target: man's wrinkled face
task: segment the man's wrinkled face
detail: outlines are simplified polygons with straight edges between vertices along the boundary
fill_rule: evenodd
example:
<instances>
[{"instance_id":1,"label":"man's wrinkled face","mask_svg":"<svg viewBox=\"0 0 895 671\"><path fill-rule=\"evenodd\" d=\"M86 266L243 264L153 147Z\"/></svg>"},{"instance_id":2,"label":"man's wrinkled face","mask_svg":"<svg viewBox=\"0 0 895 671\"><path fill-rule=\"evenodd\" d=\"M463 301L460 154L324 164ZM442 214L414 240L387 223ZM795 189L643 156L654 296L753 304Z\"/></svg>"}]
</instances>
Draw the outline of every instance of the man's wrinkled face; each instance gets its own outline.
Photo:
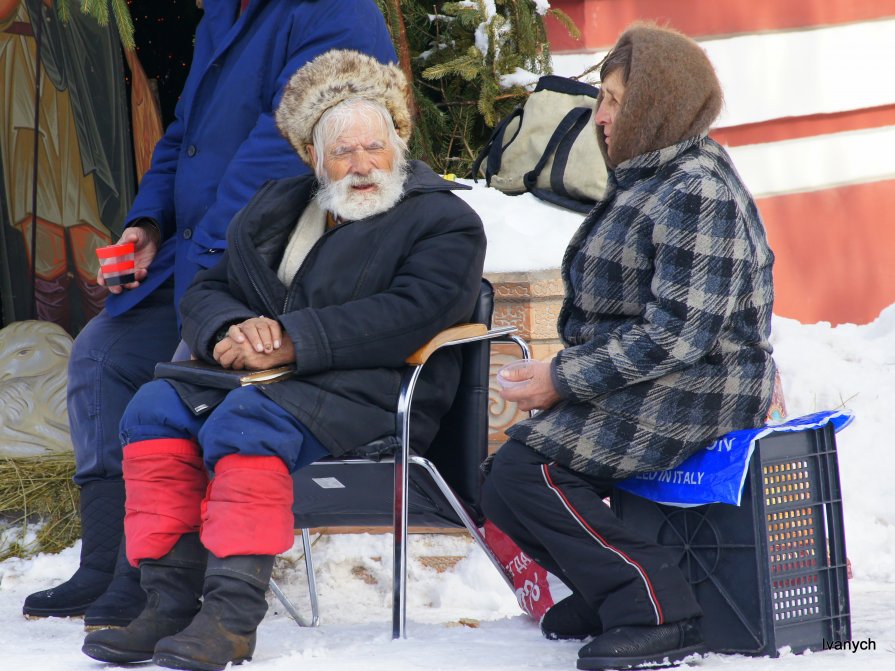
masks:
<instances>
[{"instance_id":1,"label":"man's wrinkled face","mask_svg":"<svg viewBox=\"0 0 895 671\"><path fill-rule=\"evenodd\" d=\"M361 219L384 211L392 207L400 198L403 182L405 161L399 157L378 117L357 112L340 134L323 148L322 170L318 176L321 185L317 197L322 207L343 219L352 220ZM315 165L319 165L317 150L313 145L309 145L308 150Z\"/></svg>"}]
</instances>

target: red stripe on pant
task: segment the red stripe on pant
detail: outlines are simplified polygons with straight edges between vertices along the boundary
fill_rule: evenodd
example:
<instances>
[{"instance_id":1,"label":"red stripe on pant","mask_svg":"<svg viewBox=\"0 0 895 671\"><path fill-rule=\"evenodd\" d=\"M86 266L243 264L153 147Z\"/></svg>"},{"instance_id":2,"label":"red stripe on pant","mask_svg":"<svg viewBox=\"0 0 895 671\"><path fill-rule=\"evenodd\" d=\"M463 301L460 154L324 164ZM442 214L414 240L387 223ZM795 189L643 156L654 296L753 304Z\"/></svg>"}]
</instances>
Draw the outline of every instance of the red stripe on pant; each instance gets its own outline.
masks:
<instances>
[{"instance_id":1,"label":"red stripe on pant","mask_svg":"<svg viewBox=\"0 0 895 671\"><path fill-rule=\"evenodd\" d=\"M206 492L208 479L198 444L193 440L168 438L134 442L124 447L122 464L126 493L124 528L128 561L135 567L142 559L156 559L166 555L183 534L198 531L201 522L200 507Z\"/></svg>"},{"instance_id":2,"label":"red stripe on pant","mask_svg":"<svg viewBox=\"0 0 895 671\"><path fill-rule=\"evenodd\" d=\"M246 456L235 454L222 457L215 466L215 475L208 489L208 495L202 506L202 524L200 535L203 545L219 558L237 555L274 555L289 550L294 543L293 481L284 462L277 456Z\"/></svg>"},{"instance_id":3,"label":"red stripe on pant","mask_svg":"<svg viewBox=\"0 0 895 671\"><path fill-rule=\"evenodd\" d=\"M642 566L621 550L607 542L597 531L593 529L579 512L575 508L562 491L553 481L548 470L548 465L544 463L541 467L543 477L549 489L555 493L564 507L584 530L590 536L603 548L615 554L636 571L644 582L648 597L654 610L657 619L656 624L661 625L664 621L664 617L652 584Z\"/></svg>"}]
</instances>

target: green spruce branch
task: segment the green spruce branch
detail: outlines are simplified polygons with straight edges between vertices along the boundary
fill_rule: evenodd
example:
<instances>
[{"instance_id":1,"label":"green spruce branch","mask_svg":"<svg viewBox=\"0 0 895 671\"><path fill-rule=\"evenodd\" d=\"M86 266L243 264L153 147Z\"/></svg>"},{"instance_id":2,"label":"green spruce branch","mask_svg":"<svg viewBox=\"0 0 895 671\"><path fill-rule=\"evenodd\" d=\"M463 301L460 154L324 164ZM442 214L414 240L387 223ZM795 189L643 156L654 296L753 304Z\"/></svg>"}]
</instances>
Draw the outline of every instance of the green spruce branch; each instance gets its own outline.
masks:
<instances>
[{"instance_id":1,"label":"green spruce branch","mask_svg":"<svg viewBox=\"0 0 895 671\"><path fill-rule=\"evenodd\" d=\"M390 26L395 12L401 11L407 44L401 45L393 29L392 36L400 53L402 46L410 52L414 92L419 112L411 149L415 156L427 161L440 171L467 175L479 150L487 140L494 125L527 97L528 92L522 85L504 86L504 78L520 70L532 74L532 80L551 71L549 48L544 21L533 0L467 0L463 1L413 0L378 0ZM569 17L559 10L549 9L547 14L554 16L577 38L580 34Z\"/></svg>"},{"instance_id":2,"label":"green spruce branch","mask_svg":"<svg viewBox=\"0 0 895 671\"><path fill-rule=\"evenodd\" d=\"M107 26L111 15L114 19L118 34L123 47L127 50L135 49L134 34L134 28L126 0L80 0L80 9L82 13L93 18L102 26ZM71 18L70 3L74 0L56 0L56 10L60 20L64 23L70 22Z\"/></svg>"}]
</instances>

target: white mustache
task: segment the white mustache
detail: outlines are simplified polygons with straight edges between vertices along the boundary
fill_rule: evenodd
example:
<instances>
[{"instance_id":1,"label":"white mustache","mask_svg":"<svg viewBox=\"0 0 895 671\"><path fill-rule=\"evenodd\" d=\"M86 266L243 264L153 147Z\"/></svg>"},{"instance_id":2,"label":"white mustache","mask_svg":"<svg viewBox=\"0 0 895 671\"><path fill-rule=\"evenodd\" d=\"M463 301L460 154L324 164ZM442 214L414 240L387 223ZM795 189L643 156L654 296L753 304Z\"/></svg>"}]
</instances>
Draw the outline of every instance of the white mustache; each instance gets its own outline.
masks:
<instances>
[{"instance_id":1,"label":"white mustache","mask_svg":"<svg viewBox=\"0 0 895 671\"><path fill-rule=\"evenodd\" d=\"M375 170L367 175L359 175L355 174L346 176L342 181L349 187L368 186L375 186L379 187L389 179L389 173L379 170Z\"/></svg>"},{"instance_id":2,"label":"white mustache","mask_svg":"<svg viewBox=\"0 0 895 671\"><path fill-rule=\"evenodd\" d=\"M362 219L388 210L401 199L406 162L398 160L391 171L376 169L366 175L350 174L334 182L321 175L319 190L317 194L318 204L324 209L343 219L350 220ZM353 187L364 187L373 186L376 190L366 191L355 191Z\"/></svg>"}]
</instances>

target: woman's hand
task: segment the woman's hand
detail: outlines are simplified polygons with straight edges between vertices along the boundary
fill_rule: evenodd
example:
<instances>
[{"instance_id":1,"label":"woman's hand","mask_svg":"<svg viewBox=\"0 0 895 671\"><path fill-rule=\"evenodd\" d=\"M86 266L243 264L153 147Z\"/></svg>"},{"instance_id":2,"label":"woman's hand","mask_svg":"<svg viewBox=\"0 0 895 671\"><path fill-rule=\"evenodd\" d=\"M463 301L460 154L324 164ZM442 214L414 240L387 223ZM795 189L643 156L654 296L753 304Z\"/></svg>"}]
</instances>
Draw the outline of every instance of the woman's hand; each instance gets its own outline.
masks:
<instances>
[{"instance_id":1,"label":"woman's hand","mask_svg":"<svg viewBox=\"0 0 895 671\"><path fill-rule=\"evenodd\" d=\"M550 362L530 361L527 366L517 368L505 372L504 377L511 382L528 382L519 386L500 390L501 397L507 401L516 402L520 410L527 411L535 409L544 410L553 406L562 399L553 385Z\"/></svg>"}]
</instances>

